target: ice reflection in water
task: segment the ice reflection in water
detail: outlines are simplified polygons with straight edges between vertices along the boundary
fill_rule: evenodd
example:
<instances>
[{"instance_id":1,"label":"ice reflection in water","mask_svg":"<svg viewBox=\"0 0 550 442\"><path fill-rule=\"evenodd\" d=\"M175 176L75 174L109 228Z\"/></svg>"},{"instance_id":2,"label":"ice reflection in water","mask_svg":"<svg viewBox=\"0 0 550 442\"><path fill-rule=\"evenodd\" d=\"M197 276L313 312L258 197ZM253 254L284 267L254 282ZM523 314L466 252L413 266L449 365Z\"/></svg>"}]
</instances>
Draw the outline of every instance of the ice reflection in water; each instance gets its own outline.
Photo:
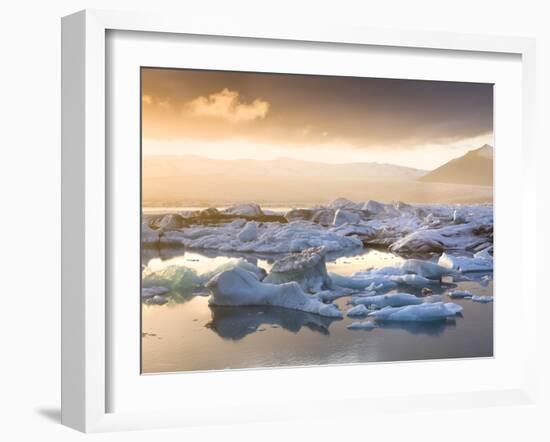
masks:
<instances>
[{"instance_id":1,"label":"ice reflection in water","mask_svg":"<svg viewBox=\"0 0 550 442\"><path fill-rule=\"evenodd\" d=\"M383 323L373 330L348 330L347 326L359 319L346 317L341 321L292 310L270 307L210 307L206 298L195 293L179 293L166 305L142 305L142 365L144 373L236 368L308 365L466 357L491 356L493 351L492 332L493 323L492 304L480 304L465 300L453 300L464 307L463 316L446 322L432 324L412 323ZM163 250L144 250L141 261L155 271L171 265L180 265L191 268L199 274L211 271L232 259L243 258L268 271L276 258L272 256L236 255L221 256L202 252L167 249ZM349 256L332 256L327 263L327 271L347 275L374 267L382 267L399 264L401 258L380 251L369 250ZM470 281L460 281L455 284L431 286L434 294L440 294L452 287L472 291L480 295L492 295L492 273L468 274ZM349 309L349 296L336 301L342 311ZM408 289L409 293L420 294L420 289Z\"/></svg>"},{"instance_id":2,"label":"ice reflection in water","mask_svg":"<svg viewBox=\"0 0 550 442\"><path fill-rule=\"evenodd\" d=\"M312 331L327 335L329 334L329 328L334 319L308 313L275 307L219 307L211 306L212 321L205 325L224 339L239 340L250 334L259 330L265 331L265 327L270 326L273 328L279 327L292 333L296 334L304 327Z\"/></svg>"}]
</instances>

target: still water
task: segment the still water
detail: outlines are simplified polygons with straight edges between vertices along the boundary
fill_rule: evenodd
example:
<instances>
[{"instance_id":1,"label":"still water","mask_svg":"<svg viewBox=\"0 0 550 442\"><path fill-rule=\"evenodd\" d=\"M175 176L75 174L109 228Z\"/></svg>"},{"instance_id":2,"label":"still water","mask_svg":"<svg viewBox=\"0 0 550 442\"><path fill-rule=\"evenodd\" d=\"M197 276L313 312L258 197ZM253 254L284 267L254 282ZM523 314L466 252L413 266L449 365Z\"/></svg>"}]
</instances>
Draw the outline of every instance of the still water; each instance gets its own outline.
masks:
<instances>
[{"instance_id":1,"label":"still water","mask_svg":"<svg viewBox=\"0 0 550 442\"><path fill-rule=\"evenodd\" d=\"M469 357L485 357L493 355L493 303L482 304L466 300L452 300L464 308L463 315L445 323L430 324L412 323L388 323L372 330L348 330L346 326L361 319L353 318L333 319L291 310L271 307L209 307L207 293L184 296L181 301L160 305L142 304L142 373L149 373L285 366L296 366ZM163 251L144 251L143 262L155 271L170 265L183 265L203 274L236 257L220 256L206 256L201 253L172 249ZM367 249L349 256L333 257L327 260L327 271L347 275L359 271L398 264L403 259L388 253ZM481 280L482 274L473 275L475 280L457 283L457 287L481 295L493 295L492 273L488 273L489 280ZM244 256L269 272L274 257L257 256ZM344 312L351 307L347 305L348 296L335 301ZM433 293L444 293L442 288Z\"/></svg>"}]
</instances>

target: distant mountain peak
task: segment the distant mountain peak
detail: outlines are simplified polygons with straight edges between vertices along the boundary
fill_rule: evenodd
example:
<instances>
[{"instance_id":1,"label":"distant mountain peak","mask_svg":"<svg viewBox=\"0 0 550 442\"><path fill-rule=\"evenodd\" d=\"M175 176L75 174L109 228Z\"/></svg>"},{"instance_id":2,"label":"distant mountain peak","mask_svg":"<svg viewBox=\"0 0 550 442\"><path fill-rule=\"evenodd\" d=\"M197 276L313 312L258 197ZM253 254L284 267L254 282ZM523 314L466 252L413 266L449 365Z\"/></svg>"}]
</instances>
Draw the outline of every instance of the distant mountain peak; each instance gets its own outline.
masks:
<instances>
[{"instance_id":1,"label":"distant mountain peak","mask_svg":"<svg viewBox=\"0 0 550 442\"><path fill-rule=\"evenodd\" d=\"M493 146L486 144L478 148L473 149L460 157L453 159L441 166L423 176L418 180L422 181L461 184L480 185L489 186L493 184Z\"/></svg>"}]
</instances>

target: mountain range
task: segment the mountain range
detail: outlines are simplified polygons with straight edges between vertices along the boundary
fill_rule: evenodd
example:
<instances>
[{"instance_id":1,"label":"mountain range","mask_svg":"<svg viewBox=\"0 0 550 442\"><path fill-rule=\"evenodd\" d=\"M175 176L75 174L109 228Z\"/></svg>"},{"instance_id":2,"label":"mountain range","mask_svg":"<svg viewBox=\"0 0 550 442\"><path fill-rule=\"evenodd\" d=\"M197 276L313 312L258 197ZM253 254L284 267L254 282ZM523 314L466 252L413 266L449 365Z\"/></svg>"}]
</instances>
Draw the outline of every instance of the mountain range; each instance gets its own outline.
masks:
<instances>
[{"instance_id":1,"label":"mountain range","mask_svg":"<svg viewBox=\"0 0 550 442\"><path fill-rule=\"evenodd\" d=\"M207 158L196 155L182 155L178 156L143 156L143 178L157 178L179 177L184 175L203 176L220 176L245 178L254 177L278 177L282 178L295 177L303 178L310 177L357 179L391 179L395 180L410 179L416 179L424 175L427 171L418 169L388 164L369 162L334 164L288 158L279 158L272 160L253 160L249 159L227 160L220 160Z\"/></svg>"},{"instance_id":2,"label":"mountain range","mask_svg":"<svg viewBox=\"0 0 550 442\"><path fill-rule=\"evenodd\" d=\"M487 144L479 148L469 151L461 157L451 160L438 168L420 177L419 180L425 182L431 182L461 184L489 186L493 186L493 147Z\"/></svg>"}]
</instances>

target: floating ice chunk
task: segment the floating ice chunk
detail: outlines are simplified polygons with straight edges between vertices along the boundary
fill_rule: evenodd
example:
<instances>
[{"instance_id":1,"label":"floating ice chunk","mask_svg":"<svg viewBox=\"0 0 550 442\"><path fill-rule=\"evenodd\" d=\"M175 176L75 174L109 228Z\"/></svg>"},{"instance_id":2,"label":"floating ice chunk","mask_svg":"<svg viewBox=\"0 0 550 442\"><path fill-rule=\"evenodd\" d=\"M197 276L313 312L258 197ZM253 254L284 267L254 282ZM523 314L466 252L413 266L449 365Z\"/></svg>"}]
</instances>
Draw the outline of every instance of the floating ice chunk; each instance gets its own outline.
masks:
<instances>
[{"instance_id":1,"label":"floating ice chunk","mask_svg":"<svg viewBox=\"0 0 550 442\"><path fill-rule=\"evenodd\" d=\"M223 213L227 214L247 217L251 217L262 216L263 214L261 207L257 204L251 203L247 204L234 205L224 210Z\"/></svg>"},{"instance_id":2,"label":"floating ice chunk","mask_svg":"<svg viewBox=\"0 0 550 442\"><path fill-rule=\"evenodd\" d=\"M455 303L446 303L444 304L443 304L447 310L450 314L451 315L455 315L461 313L463 309L462 306L459 305Z\"/></svg>"},{"instance_id":3,"label":"floating ice chunk","mask_svg":"<svg viewBox=\"0 0 550 442\"><path fill-rule=\"evenodd\" d=\"M493 247L491 244L490 246L482 250L481 250L474 254L474 258L492 260L493 258L493 254L492 256L493 251Z\"/></svg>"},{"instance_id":4,"label":"floating ice chunk","mask_svg":"<svg viewBox=\"0 0 550 442\"><path fill-rule=\"evenodd\" d=\"M343 208L350 209L360 209L363 205L365 203L355 203L354 201L348 200L350 199L340 197L330 202L327 206L328 208L335 209L339 209Z\"/></svg>"},{"instance_id":5,"label":"floating ice chunk","mask_svg":"<svg viewBox=\"0 0 550 442\"><path fill-rule=\"evenodd\" d=\"M242 241L237 237L242 227L231 224L214 226L201 226L183 229L181 241L186 247L196 249L213 249L230 252L279 253L300 252L306 249L314 247L325 246L327 251L339 251L363 247L362 241L356 237L346 237L330 231L320 226L307 221L296 221L289 223L267 222L258 227L258 238L251 241Z\"/></svg>"},{"instance_id":6,"label":"floating ice chunk","mask_svg":"<svg viewBox=\"0 0 550 442\"><path fill-rule=\"evenodd\" d=\"M142 272L142 285L144 288L163 287L171 290L188 291L201 286L201 280L196 271L190 268L182 266L173 265L154 272L147 268Z\"/></svg>"},{"instance_id":7,"label":"floating ice chunk","mask_svg":"<svg viewBox=\"0 0 550 442\"><path fill-rule=\"evenodd\" d=\"M385 206L384 204L374 200L369 200L368 202L364 204L363 209L364 210L365 210L371 214L376 215L381 213L384 212Z\"/></svg>"},{"instance_id":8,"label":"floating ice chunk","mask_svg":"<svg viewBox=\"0 0 550 442\"><path fill-rule=\"evenodd\" d=\"M492 232L492 219L490 224L484 224L481 222L490 222L482 219L482 221L470 222L463 224L452 224L444 226L440 228L427 228L416 230L391 244L389 250L395 253L428 253L432 252L439 253L450 250L467 250L486 242Z\"/></svg>"},{"instance_id":9,"label":"floating ice chunk","mask_svg":"<svg viewBox=\"0 0 550 442\"><path fill-rule=\"evenodd\" d=\"M429 261L425 261L417 259L408 259L400 266L404 273L414 274L419 275L432 280L440 280L444 276L451 275L455 274L455 271L451 269Z\"/></svg>"},{"instance_id":10,"label":"floating ice chunk","mask_svg":"<svg viewBox=\"0 0 550 442\"><path fill-rule=\"evenodd\" d=\"M486 303L493 302L493 296L485 296L479 295L475 295L471 297L471 299L472 301L482 303Z\"/></svg>"},{"instance_id":11,"label":"floating ice chunk","mask_svg":"<svg viewBox=\"0 0 550 442\"><path fill-rule=\"evenodd\" d=\"M338 286L359 290L363 290L367 289L380 291L389 290L396 287L397 283L391 280L388 276L382 275L381 276L375 275L371 276L367 273L363 274L359 274L349 277L340 275L333 273L329 273L333 283Z\"/></svg>"},{"instance_id":12,"label":"floating ice chunk","mask_svg":"<svg viewBox=\"0 0 550 442\"><path fill-rule=\"evenodd\" d=\"M452 298L459 299L472 298L472 296L474 296L471 292L464 290L452 290L447 293L448 296Z\"/></svg>"},{"instance_id":13,"label":"floating ice chunk","mask_svg":"<svg viewBox=\"0 0 550 442\"><path fill-rule=\"evenodd\" d=\"M244 269L251 273L259 280L263 280L266 276L266 271L262 268L255 265L242 258L232 259L210 271L204 273L199 276L201 284L206 284L212 277L221 272L231 270L237 267Z\"/></svg>"},{"instance_id":14,"label":"floating ice chunk","mask_svg":"<svg viewBox=\"0 0 550 442\"><path fill-rule=\"evenodd\" d=\"M158 227L167 230L176 230L186 226L185 218L178 214L167 214L160 219L158 223Z\"/></svg>"},{"instance_id":15,"label":"floating ice chunk","mask_svg":"<svg viewBox=\"0 0 550 442\"><path fill-rule=\"evenodd\" d=\"M237 267L235 269L217 274L206 284L212 291L212 296L208 299L211 305L241 306L248 305L264 305L282 307L316 314L329 317L342 318L343 314L335 304L323 304L317 297L305 294L297 282L291 282L279 285L259 282L251 273Z\"/></svg>"},{"instance_id":16,"label":"floating ice chunk","mask_svg":"<svg viewBox=\"0 0 550 442\"><path fill-rule=\"evenodd\" d=\"M400 284L422 289L429 285L433 285L435 281L431 280L419 275L413 274L407 274L401 275L390 276L390 279Z\"/></svg>"},{"instance_id":17,"label":"floating ice chunk","mask_svg":"<svg viewBox=\"0 0 550 442\"><path fill-rule=\"evenodd\" d=\"M359 304L352 308L347 311L347 316L350 317L362 317L367 315L369 311L365 305L361 304Z\"/></svg>"},{"instance_id":18,"label":"floating ice chunk","mask_svg":"<svg viewBox=\"0 0 550 442\"><path fill-rule=\"evenodd\" d=\"M403 307L387 307L377 311L369 313L368 317L372 317L377 321L403 321L426 322L431 322L444 321L448 317L454 316L462 310L462 307L453 303L447 303L437 302L435 303L427 303L416 305L411 305Z\"/></svg>"},{"instance_id":19,"label":"floating ice chunk","mask_svg":"<svg viewBox=\"0 0 550 442\"><path fill-rule=\"evenodd\" d=\"M323 226L331 226L334 220L335 210L333 209L329 209L323 208L325 209L319 209L315 211L311 218L312 222L319 224Z\"/></svg>"},{"instance_id":20,"label":"floating ice chunk","mask_svg":"<svg viewBox=\"0 0 550 442\"><path fill-rule=\"evenodd\" d=\"M325 257L326 251L324 247L317 247L304 250L300 253L292 254L278 260L274 263L269 274L263 282L278 284L294 281L298 283L304 291L313 293L332 288L332 282L326 270Z\"/></svg>"},{"instance_id":21,"label":"floating ice chunk","mask_svg":"<svg viewBox=\"0 0 550 442\"><path fill-rule=\"evenodd\" d=\"M340 208L335 212L333 223L331 223L335 226L339 226L343 224L356 224L360 222L361 218L360 214L355 211L348 210Z\"/></svg>"},{"instance_id":22,"label":"floating ice chunk","mask_svg":"<svg viewBox=\"0 0 550 442\"><path fill-rule=\"evenodd\" d=\"M442 295L434 294L432 295L427 296L424 298L424 302L427 303L441 302L443 301L443 297Z\"/></svg>"},{"instance_id":23,"label":"floating ice chunk","mask_svg":"<svg viewBox=\"0 0 550 442\"><path fill-rule=\"evenodd\" d=\"M458 224L462 224L466 222L466 220L465 218L458 210L454 210L453 213L452 219L453 223Z\"/></svg>"},{"instance_id":24,"label":"floating ice chunk","mask_svg":"<svg viewBox=\"0 0 550 442\"><path fill-rule=\"evenodd\" d=\"M289 222L291 222L299 220L310 220L314 214L314 210L310 209L292 209L285 214L285 219Z\"/></svg>"},{"instance_id":25,"label":"floating ice chunk","mask_svg":"<svg viewBox=\"0 0 550 442\"><path fill-rule=\"evenodd\" d=\"M339 298L348 296L357 292L353 289L338 287L334 287L330 290L324 290L316 293L316 295L321 301L326 302L331 302Z\"/></svg>"},{"instance_id":26,"label":"floating ice chunk","mask_svg":"<svg viewBox=\"0 0 550 442\"><path fill-rule=\"evenodd\" d=\"M146 304L162 305L168 302L168 298L166 296L160 295L156 295L152 297L145 300Z\"/></svg>"},{"instance_id":27,"label":"floating ice chunk","mask_svg":"<svg viewBox=\"0 0 550 442\"><path fill-rule=\"evenodd\" d=\"M493 271L493 257L488 254L483 254L479 252L472 257L462 256L455 256L445 253L442 254L438 261L439 265L458 271L464 272Z\"/></svg>"},{"instance_id":28,"label":"floating ice chunk","mask_svg":"<svg viewBox=\"0 0 550 442\"><path fill-rule=\"evenodd\" d=\"M153 229L150 227L147 221L143 221L141 228L141 243L146 246L158 246L160 237L159 235L161 232Z\"/></svg>"},{"instance_id":29,"label":"floating ice chunk","mask_svg":"<svg viewBox=\"0 0 550 442\"><path fill-rule=\"evenodd\" d=\"M377 328L376 324L370 321L363 321L361 322L355 322L347 326L348 329L353 330L371 330Z\"/></svg>"},{"instance_id":30,"label":"floating ice chunk","mask_svg":"<svg viewBox=\"0 0 550 442\"><path fill-rule=\"evenodd\" d=\"M253 241L257 239L258 235L258 224L254 221L250 221L246 223L246 224L238 234L237 236L240 241L245 242Z\"/></svg>"},{"instance_id":31,"label":"floating ice chunk","mask_svg":"<svg viewBox=\"0 0 550 442\"><path fill-rule=\"evenodd\" d=\"M168 288L159 286L154 286L156 287L145 287L141 289L141 298L145 299L152 298L158 295L163 295L170 291L169 290Z\"/></svg>"},{"instance_id":32,"label":"floating ice chunk","mask_svg":"<svg viewBox=\"0 0 550 442\"><path fill-rule=\"evenodd\" d=\"M153 294L149 297L156 295L163 294L171 290L175 290L181 292L189 292L201 287L214 276L219 273L239 267L251 273L256 279L260 280L264 278L266 274L265 270L258 267L250 263L243 259L233 259L212 270L199 275L195 270L188 267L175 265L166 267L159 270L153 271L146 267L142 273L142 296Z\"/></svg>"},{"instance_id":33,"label":"floating ice chunk","mask_svg":"<svg viewBox=\"0 0 550 442\"><path fill-rule=\"evenodd\" d=\"M354 305L376 306L376 308L382 308L390 306L393 307L399 307L403 306L421 304L423 299L411 294L403 293L394 293L392 294L380 295L361 297L353 297L351 301Z\"/></svg>"}]
</instances>

